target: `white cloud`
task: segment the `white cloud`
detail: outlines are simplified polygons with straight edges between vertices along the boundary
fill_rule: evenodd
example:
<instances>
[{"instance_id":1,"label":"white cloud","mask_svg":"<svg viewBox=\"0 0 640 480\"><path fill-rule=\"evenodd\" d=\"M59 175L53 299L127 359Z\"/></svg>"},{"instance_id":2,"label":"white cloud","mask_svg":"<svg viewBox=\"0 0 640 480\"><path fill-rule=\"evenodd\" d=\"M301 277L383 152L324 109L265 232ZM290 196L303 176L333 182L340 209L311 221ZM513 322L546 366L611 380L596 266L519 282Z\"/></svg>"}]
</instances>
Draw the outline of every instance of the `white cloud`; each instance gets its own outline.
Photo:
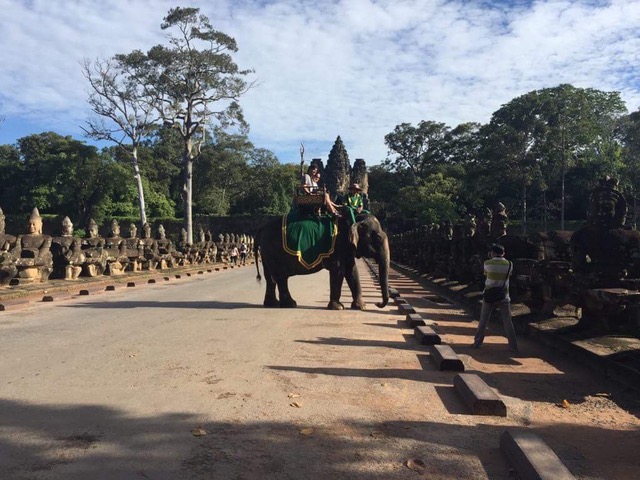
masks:
<instances>
[{"instance_id":1,"label":"white cloud","mask_svg":"<svg viewBox=\"0 0 640 480\"><path fill-rule=\"evenodd\" d=\"M530 90L571 82L576 86L620 91L630 110L640 106L640 85L636 71L640 54L640 3L634 0L503 2L495 8L495 2L428 0L351 0L308 2L303 0L190 2L135 0L90 1L4 0L0 28L4 42L0 57L0 111L8 118L0 130L0 143L12 142L11 134L20 136L40 131L20 131L17 126L22 119L45 130L64 131L81 137L79 126L87 118L86 85L78 64L85 58L108 57L114 54L147 48L164 40L159 25L168 9L178 4L200 6L215 27L235 37L240 48L236 58L241 67L254 68L260 85L241 100L255 145L275 150L284 162L297 161L299 141L309 142L308 157L326 158L335 137L340 134L352 159L360 156L373 165L385 157L384 136L400 122L441 121L453 126L466 121L485 122L500 105Z\"/></svg>"}]
</instances>

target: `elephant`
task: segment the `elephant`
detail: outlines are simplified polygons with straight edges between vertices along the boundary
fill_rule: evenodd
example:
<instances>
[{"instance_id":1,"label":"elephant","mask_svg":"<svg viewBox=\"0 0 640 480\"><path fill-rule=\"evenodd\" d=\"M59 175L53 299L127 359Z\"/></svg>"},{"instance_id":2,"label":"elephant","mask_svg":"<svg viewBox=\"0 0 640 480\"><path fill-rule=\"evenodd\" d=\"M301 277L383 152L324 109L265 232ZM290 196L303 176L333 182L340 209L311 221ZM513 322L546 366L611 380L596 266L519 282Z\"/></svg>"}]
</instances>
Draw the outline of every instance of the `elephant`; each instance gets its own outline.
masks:
<instances>
[{"instance_id":1,"label":"elephant","mask_svg":"<svg viewBox=\"0 0 640 480\"><path fill-rule=\"evenodd\" d=\"M356 216L356 224L350 225L345 216L338 219L338 231L333 253L311 268L306 268L299 262L297 257L286 252L282 244L282 220L278 218L264 225L256 236L254 247L256 258L257 280L261 280L258 254L262 259L266 288L263 306L289 308L298 306L288 290L288 277L315 273L325 268L330 271L330 300L326 308L333 310L340 310L345 308L340 301L343 280L346 280L353 297L351 308L361 310L367 308L364 303L355 259L363 257L375 259L379 267L379 282L383 301L375 304L380 308L386 307L389 299L388 278L390 255L388 239L377 218L369 213ZM276 291L278 287L279 301Z\"/></svg>"}]
</instances>

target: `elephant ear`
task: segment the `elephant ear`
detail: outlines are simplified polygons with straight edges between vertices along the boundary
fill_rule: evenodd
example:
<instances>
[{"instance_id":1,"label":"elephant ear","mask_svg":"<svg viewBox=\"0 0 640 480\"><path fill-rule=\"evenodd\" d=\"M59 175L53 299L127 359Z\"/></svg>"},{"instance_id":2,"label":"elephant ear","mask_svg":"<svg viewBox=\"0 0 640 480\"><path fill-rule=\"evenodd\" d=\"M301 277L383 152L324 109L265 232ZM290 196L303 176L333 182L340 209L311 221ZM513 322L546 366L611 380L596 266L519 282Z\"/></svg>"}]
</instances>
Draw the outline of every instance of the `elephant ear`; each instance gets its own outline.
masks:
<instances>
[{"instance_id":1,"label":"elephant ear","mask_svg":"<svg viewBox=\"0 0 640 480\"><path fill-rule=\"evenodd\" d=\"M351 226L348 233L349 244L350 242L353 246L356 250L358 245L359 239L358 225L357 223L352 225Z\"/></svg>"}]
</instances>

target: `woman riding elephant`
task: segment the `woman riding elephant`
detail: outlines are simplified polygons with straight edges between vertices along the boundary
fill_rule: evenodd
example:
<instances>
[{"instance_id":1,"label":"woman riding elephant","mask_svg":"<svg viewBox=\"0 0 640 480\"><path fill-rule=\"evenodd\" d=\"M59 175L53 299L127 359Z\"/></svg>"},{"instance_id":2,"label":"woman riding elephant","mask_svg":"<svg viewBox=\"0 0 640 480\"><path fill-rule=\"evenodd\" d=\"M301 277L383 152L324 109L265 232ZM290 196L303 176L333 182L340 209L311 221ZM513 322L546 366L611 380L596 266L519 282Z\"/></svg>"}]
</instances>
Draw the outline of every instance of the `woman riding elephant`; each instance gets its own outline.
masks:
<instances>
[{"instance_id":1,"label":"woman riding elephant","mask_svg":"<svg viewBox=\"0 0 640 480\"><path fill-rule=\"evenodd\" d=\"M344 309L340 299L343 281L346 280L353 297L351 309L365 309L357 268L355 260L362 257L375 259L379 266L379 279L383 302L375 304L382 309L388 302L388 274L390 257L388 239L379 222L373 215L357 215L355 224L350 226L346 218L337 219L337 231L328 250L313 260L305 261L299 250L294 251L286 245L284 232L287 228L286 217L271 221L258 232L254 245L254 251L261 254L266 283L266 291L263 304L268 307L293 307L297 306L288 289L288 277L315 273L325 268L330 271L330 298L328 309ZM258 280L261 279L259 265L256 261ZM279 294L279 300L276 292L276 286Z\"/></svg>"}]
</instances>

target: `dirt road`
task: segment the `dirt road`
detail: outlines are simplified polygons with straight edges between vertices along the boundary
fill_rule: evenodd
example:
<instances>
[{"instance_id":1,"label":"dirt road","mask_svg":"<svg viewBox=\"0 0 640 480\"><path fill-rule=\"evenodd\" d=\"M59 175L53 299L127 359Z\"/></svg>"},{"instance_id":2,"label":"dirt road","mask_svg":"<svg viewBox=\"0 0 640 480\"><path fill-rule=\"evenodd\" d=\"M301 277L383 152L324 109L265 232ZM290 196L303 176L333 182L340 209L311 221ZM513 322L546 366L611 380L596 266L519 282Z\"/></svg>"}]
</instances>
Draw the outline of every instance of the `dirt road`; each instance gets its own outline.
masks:
<instances>
[{"instance_id":1,"label":"dirt road","mask_svg":"<svg viewBox=\"0 0 640 480\"><path fill-rule=\"evenodd\" d=\"M438 320L440 334L462 355L469 371L476 371L506 399L511 414L506 418L469 416L452 389L453 373L436 371L425 348L415 344L410 331L397 327L400 316L393 305L377 310L378 292L362 263L361 275L370 311L328 311L328 273L293 278L291 290L299 305L295 310L262 309L263 288L255 282L255 268L248 267L47 304L0 314L0 478L7 479L499 479L512 475L498 448L498 437L507 427L534 428L549 444L578 478L633 478L640 468L637 452L640 436L637 397L613 384L607 384L570 362L524 340L522 357L510 358L501 337L488 337L484 348L475 352L467 348L475 326L456 306L428 301L419 285L394 272L390 282L425 315ZM565 398L571 403L569 409L555 406Z\"/></svg>"}]
</instances>

